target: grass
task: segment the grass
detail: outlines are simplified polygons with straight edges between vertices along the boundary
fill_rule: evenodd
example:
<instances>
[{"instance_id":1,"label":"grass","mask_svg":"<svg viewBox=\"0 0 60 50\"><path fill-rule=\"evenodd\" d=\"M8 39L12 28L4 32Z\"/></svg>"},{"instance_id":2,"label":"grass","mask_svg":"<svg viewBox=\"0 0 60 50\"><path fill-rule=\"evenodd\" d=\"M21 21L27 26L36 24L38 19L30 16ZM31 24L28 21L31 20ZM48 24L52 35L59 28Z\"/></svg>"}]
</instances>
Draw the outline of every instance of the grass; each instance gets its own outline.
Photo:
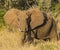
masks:
<instances>
[{"instance_id":1,"label":"grass","mask_svg":"<svg viewBox=\"0 0 60 50\"><path fill-rule=\"evenodd\" d=\"M9 32L8 29L6 29L5 25L4 27L0 29L0 50L60 50L60 41L53 42L45 41L47 42L40 40L42 41L37 41L37 44L36 45L32 44L29 45L27 42L24 46L21 46L20 40L21 41L20 37L21 39L21 32L16 31L18 32Z\"/></svg>"},{"instance_id":2,"label":"grass","mask_svg":"<svg viewBox=\"0 0 60 50\"><path fill-rule=\"evenodd\" d=\"M5 13L5 11L4 10L0 10L0 50L60 50L60 41L53 42L49 41L51 42L47 41L46 42L41 40L42 41L37 41L37 45L33 44L30 44L30 45L27 43L23 46L22 47L20 41L21 43L21 37L24 37L20 35L23 33L17 31L16 33L15 31L13 32L11 31L10 33L7 28L4 26L3 25L3 17Z\"/></svg>"}]
</instances>

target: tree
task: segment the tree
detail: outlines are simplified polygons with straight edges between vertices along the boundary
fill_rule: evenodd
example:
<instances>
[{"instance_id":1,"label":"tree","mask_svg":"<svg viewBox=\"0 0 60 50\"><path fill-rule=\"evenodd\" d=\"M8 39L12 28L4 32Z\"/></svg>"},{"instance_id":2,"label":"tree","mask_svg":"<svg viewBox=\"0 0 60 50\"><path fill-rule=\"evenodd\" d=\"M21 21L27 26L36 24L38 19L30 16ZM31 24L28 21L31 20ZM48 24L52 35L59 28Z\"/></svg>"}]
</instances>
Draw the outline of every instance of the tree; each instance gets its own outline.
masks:
<instances>
[{"instance_id":1,"label":"tree","mask_svg":"<svg viewBox=\"0 0 60 50\"><path fill-rule=\"evenodd\" d=\"M51 7L50 8L51 10L55 10L55 6L58 2L59 4L59 0L51 0Z\"/></svg>"},{"instance_id":2,"label":"tree","mask_svg":"<svg viewBox=\"0 0 60 50\"><path fill-rule=\"evenodd\" d=\"M0 8L3 8L5 3L4 4L4 0L0 0Z\"/></svg>"},{"instance_id":3,"label":"tree","mask_svg":"<svg viewBox=\"0 0 60 50\"><path fill-rule=\"evenodd\" d=\"M19 4L21 9L27 9L33 6L34 5L38 5L37 0L19 0Z\"/></svg>"}]
</instances>

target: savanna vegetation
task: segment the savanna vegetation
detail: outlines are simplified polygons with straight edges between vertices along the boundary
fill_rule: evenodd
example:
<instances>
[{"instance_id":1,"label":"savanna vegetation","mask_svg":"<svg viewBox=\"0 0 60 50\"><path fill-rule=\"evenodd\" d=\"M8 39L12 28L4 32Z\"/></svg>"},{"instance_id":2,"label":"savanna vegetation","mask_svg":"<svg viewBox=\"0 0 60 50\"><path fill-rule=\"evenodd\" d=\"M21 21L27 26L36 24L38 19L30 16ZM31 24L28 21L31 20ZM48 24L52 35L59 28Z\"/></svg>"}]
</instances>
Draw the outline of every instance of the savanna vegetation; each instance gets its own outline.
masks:
<instances>
[{"instance_id":1,"label":"savanna vegetation","mask_svg":"<svg viewBox=\"0 0 60 50\"><path fill-rule=\"evenodd\" d=\"M60 0L45 0L47 1L43 0L0 0L0 50L60 50L60 41L53 42L47 41L46 42L42 40L40 41L35 40L35 43L37 44L30 44L29 46L27 42L26 45L22 46L20 46L20 40L21 42L20 37L20 33L22 32L18 32L17 30L17 32L13 31L15 32L11 31L9 31L6 27L3 17L8 10L12 8L16 8L22 10L26 10L32 7L35 8L33 7L38 7L40 10L48 13L55 18L57 17L60 12Z\"/></svg>"}]
</instances>

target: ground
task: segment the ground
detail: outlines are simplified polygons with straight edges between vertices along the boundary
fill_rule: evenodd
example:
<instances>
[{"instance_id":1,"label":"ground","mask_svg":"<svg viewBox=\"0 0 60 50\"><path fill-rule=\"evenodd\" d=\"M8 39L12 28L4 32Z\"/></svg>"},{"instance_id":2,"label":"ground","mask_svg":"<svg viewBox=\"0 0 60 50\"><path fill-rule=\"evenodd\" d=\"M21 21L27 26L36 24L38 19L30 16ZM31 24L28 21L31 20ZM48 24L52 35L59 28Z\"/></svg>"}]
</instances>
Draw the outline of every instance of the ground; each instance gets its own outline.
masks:
<instances>
[{"instance_id":1,"label":"ground","mask_svg":"<svg viewBox=\"0 0 60 50\"><path fill-rule=\"evenodd\" d=\"M20 41L21 41L20 38L20 32L12 32L8 31L8 29L4 27L5 28L0 28L0 50L60 50L60 41L51 42L50 40L50 42L48 41L44 42L46 41L39 41L36 45L32 44L28 45L30 44L26 44L23 46L21 46Z\"/></svg>"}]
</instances>

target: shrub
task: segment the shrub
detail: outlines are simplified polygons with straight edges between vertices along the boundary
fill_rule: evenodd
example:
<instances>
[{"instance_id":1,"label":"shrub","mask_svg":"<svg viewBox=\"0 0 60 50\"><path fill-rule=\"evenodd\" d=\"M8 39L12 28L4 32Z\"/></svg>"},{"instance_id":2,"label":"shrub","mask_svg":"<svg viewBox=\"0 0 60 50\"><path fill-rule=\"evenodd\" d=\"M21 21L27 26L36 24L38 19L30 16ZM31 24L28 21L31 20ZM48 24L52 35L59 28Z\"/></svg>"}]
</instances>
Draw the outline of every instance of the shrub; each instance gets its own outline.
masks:
<instances>
[{"instance_id":1,"label":"shrub","mask_svg":"<svg viewBox=\"0 0 60 50\"><path fill-rule=\"evenodd\" d=\"M3 17L5 13L5 10L1 9L3 10L0 10L0 27L5 24L4 23Z\"/></svg>"}]
</instances>

